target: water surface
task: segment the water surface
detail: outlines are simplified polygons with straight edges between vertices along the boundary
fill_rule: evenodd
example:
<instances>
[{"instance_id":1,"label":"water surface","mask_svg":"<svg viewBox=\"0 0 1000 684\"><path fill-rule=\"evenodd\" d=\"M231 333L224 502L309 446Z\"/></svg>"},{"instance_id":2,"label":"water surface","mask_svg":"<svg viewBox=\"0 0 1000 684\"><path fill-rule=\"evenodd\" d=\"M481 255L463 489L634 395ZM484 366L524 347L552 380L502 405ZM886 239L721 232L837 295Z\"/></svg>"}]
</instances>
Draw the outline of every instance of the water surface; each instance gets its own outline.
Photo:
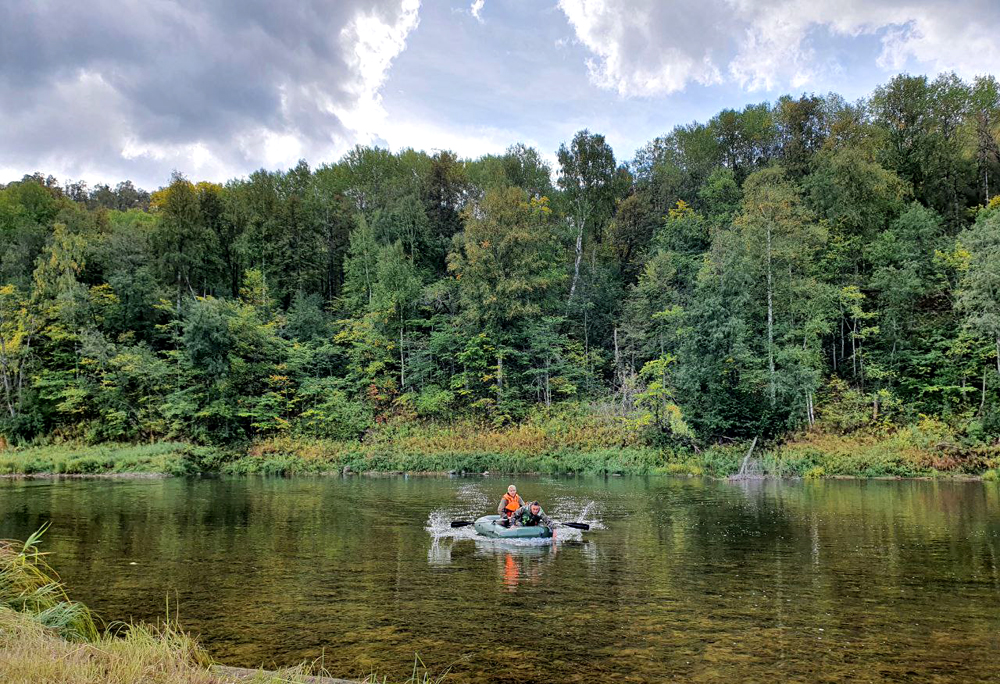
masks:
<instances>
[{"instance_id":1,"label":"water surface","mask_svg":"<svg viewBox=\"0 0 1000 684\"><path fill-rule=\"evenodd\" d=\"M1000 646L1000 487L993 483L848 481L736 484L695 479L637 478L518 478L522 495L541 499L553 516L574 520L584 512L599 528L585 533L560 530L554 543L513 544L476 539L471 528L452 533L446 521L491 512L509 481L497 479L395 478L240 478L137 481L10 481L0 483L0 538L23 538L50 520L43 547L72 592L107 620L162 619L167 603L219 662L240 666L282 666L319 658L333 674L348 677L369 673L408 674L416 652L434 673L448 670L450 682L865 681L998 681L996 661Z\"/></svg>"}]
</instances>

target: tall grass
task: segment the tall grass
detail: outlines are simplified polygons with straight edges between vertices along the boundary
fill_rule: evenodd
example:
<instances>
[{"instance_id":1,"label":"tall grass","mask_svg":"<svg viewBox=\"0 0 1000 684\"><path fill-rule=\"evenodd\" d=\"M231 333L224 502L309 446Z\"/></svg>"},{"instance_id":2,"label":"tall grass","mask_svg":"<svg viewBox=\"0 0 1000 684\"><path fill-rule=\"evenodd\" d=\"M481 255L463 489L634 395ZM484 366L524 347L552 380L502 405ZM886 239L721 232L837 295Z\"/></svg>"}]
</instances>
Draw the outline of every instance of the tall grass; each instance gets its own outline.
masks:
<instances>
[{"instance_id":1,"label":"tall grass","mask_svg":"<svg viewBox=\"0 0 1000 684\"><path fill-rule=\"evenodd\" d=\"M70 600L55 571L48 565L37 546L45 528L43 527L23 543L12 541L0 541L0 606L29 615L42 626L54 629L62 638L74 641L87 641L97 638L98 630L93 617L89 610L81 604Z\"/></svg>"},{"instance_id":2,"label":"tall grass","mask_svg":"<svg viewBox=\"0 0 1000 684\"><path fill-rule=\"evenodd\" d=\"M218 457L216 449L173 442L163 442L152 444L128 445L112 444L97 446L88 446L77 444L67 444L11 449L0 452L0 474L31 474L38 473L94 475L140 473L154 473L174 475L182 475L197 472L211 465Z\"/></svg>"}]
</instances>

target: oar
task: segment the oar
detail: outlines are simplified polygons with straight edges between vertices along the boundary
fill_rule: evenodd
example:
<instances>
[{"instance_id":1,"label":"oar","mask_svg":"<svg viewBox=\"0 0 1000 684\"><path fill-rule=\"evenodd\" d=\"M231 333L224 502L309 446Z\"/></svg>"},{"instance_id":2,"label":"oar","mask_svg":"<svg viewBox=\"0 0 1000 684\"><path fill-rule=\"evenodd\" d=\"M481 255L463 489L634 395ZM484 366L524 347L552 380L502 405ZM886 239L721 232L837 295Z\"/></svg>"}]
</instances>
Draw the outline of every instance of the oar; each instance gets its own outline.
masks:
<instances>
[{"instance_id":1,"label":"oar","mask_svg":"<svg viewBox=\"0 0 1000 684\"><path fill-rule=\"evenodd\" d=\"M590 525L585 523L571 522L560 522L556 524L568 527L583 530L590 530ZM474 521L467 521L457 520L451 522L451 528L459 528L474 524Z\"/></svg>"}]
</instances>

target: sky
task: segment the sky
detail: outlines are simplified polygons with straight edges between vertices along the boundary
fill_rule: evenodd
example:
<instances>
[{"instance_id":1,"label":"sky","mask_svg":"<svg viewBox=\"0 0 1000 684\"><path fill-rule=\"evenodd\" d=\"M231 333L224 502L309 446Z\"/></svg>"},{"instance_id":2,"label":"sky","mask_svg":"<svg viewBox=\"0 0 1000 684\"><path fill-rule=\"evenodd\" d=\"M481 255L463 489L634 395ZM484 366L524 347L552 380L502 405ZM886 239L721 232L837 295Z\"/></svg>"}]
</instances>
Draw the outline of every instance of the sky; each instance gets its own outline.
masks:
<instances>
[{"instance_id":1,"label":"sky","mask_svg":"<svg viewBox=\"0 0 1000 684\"><path fill-rule=\"evenodd\" d=\"M622 162L630 159L641 145L681 124L707 120L720 110L790 95L836 92L854 101L901 72L934 74L952 70L968 80L1000 67L1000 0L447 0L33 0L0 0L0 184L39 170L64 182L116 183L127 178L150 191L167 183L175 170L194 180L226 181L261 168L284 170L303 158L312 166L334 162L356 144L453 151L464 157L500 152L518 141L534 146L548 159L581 128L604 134Z\"/></svg>"}]
</instances>

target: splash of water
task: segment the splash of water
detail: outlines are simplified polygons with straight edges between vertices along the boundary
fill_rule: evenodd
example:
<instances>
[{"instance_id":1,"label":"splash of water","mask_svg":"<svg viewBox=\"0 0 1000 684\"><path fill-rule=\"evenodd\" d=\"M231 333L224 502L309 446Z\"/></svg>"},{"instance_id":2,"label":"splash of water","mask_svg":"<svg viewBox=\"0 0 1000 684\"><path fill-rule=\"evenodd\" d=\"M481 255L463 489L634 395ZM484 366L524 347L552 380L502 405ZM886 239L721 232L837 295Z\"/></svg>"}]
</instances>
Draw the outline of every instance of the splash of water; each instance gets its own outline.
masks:
<instances>
[{"instance_id":1,"label":"splash of water","mask_svg":"<svg viewBox=\"0 0 1000 684\"><path fill-rule=\"evenodd\" d=\"M474 538L477 534L472 525L456 528L451 527L451 520L473 520L478 516L466 511L459 512L454 509L438 509L430 513L425 529L430 533L435 540L453 538Z\"/></svg>"},{"instance_id":2,"label":"splash of water","mask_svg":"<svg viewBox=\"0 0 1000 684\"><path fill-rule=\"evenodd\" d=\"M604 525L597 513L597 502L592 500L585 503L573 498L562 498L557 501L552 514L554 518L569 522L582 522L590 525L591 529L604 529Z\"/></svg>"}]
</instances>

